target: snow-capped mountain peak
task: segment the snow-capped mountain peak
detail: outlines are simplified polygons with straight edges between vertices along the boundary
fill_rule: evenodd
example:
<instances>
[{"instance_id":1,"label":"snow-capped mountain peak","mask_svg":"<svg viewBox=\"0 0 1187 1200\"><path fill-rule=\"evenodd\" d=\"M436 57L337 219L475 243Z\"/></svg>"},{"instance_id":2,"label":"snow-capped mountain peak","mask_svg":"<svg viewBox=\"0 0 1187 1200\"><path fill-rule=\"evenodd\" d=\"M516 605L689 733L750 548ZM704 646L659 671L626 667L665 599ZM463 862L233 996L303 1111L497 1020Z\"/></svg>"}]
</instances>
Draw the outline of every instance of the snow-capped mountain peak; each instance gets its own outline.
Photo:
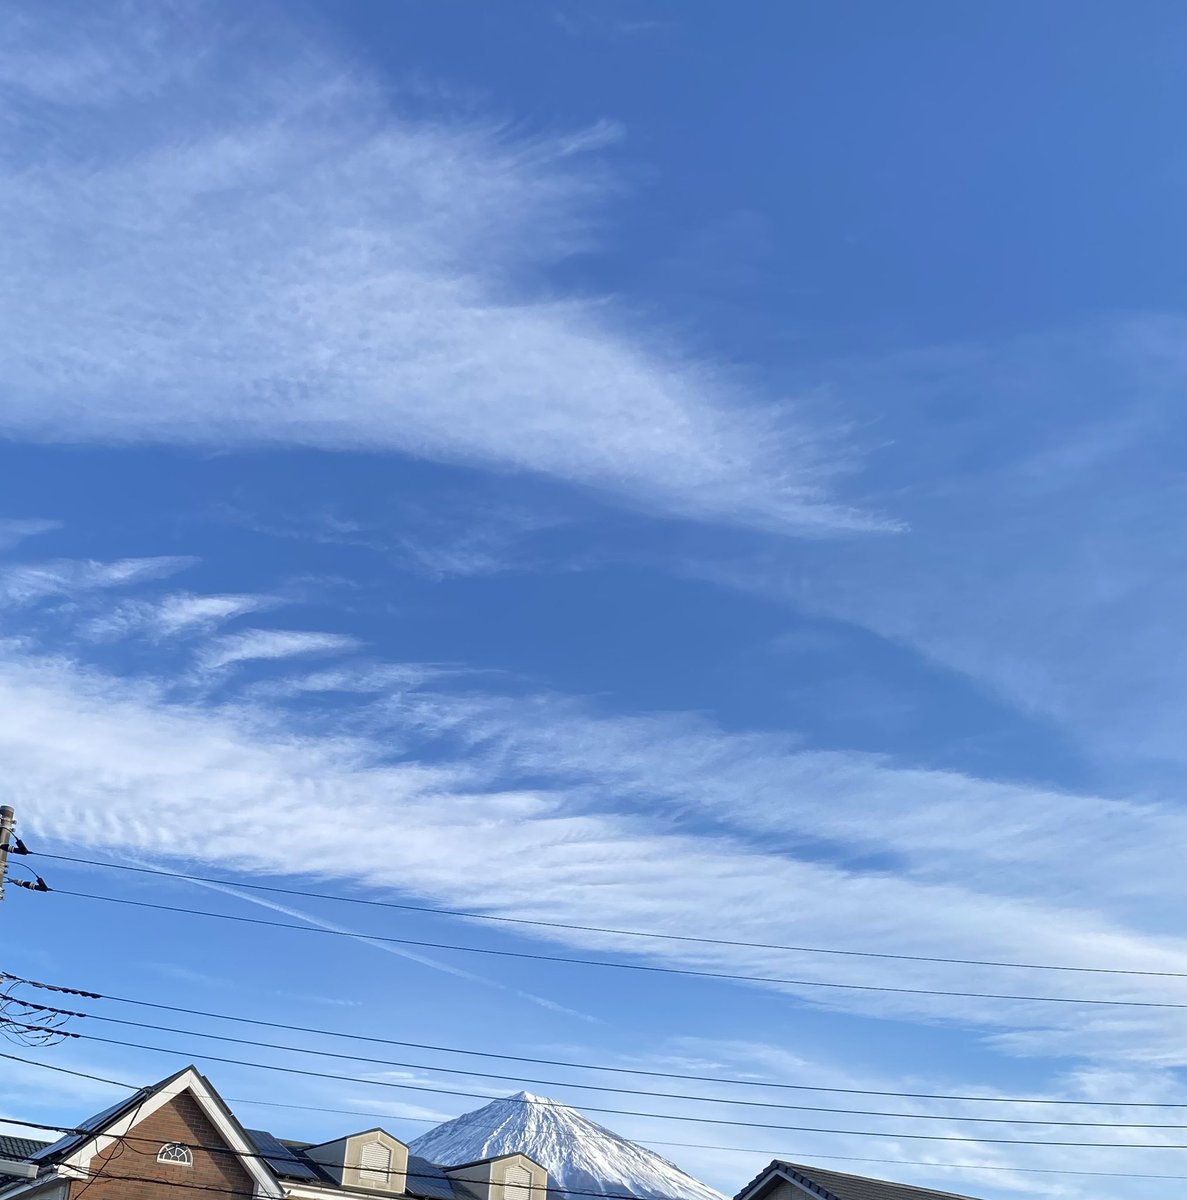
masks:
<instances>
[{"instance_id":1,"label":"snow-capped mountain peak","mask_svg":"<svg viewBox=\"0 0 1187 1200\"><path fill-rule=\"evenodd\" d=\"M555 1191L638 1197L642 1200L723 1200L721 1194L704 1185L662 1157L593 1122L574 1109L561 1103L523 1091L441 1124L410 1143L411 1151L438 1164L448 1166L520 1151L546 1168ZM572 1200L589 1200L576 1194Z\"/></svg>"}]
</instances>

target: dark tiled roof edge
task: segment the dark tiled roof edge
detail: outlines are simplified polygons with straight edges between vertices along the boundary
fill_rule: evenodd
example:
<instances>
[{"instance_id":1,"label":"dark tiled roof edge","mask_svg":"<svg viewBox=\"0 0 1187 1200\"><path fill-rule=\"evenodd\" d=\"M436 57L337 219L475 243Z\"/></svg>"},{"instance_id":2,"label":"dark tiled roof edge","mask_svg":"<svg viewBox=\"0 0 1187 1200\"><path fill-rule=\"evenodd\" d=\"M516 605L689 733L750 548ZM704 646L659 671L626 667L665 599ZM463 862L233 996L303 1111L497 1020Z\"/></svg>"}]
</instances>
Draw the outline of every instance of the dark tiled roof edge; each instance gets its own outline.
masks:
<instances>
[{"instance_id":1,"label":"dark tiled roof edge","mask_svg":"<svg viewBox=\"0 0 1187 1200\"><path fill-rule=\"evenodd\" d=\"M28 1158L38 1151L46 1148L50 1144L47 1140L14 1135L0 1134L0 1158L6 1158L12 1160L23 1160Z\"/></svg>"},{"instance_id":2,"label":"dark tiled roof edge","mask_svg":"<svg viewBox=\"0 0 1187 1200\"><path fill-rule=\"evenodd\" d=\"M977 1200L970 1196L888 1180L858 1175L786 1160L773 1160L736 1194L734 1200L738 1200L762 1183L766 1177L779 1171L793 1177L797 1183L823 1200L849 1200L832 1190L840 1185L840 1190L847 1192L849 1183L861 1192L861 1200Z\"/></svg>"}]
</instances>

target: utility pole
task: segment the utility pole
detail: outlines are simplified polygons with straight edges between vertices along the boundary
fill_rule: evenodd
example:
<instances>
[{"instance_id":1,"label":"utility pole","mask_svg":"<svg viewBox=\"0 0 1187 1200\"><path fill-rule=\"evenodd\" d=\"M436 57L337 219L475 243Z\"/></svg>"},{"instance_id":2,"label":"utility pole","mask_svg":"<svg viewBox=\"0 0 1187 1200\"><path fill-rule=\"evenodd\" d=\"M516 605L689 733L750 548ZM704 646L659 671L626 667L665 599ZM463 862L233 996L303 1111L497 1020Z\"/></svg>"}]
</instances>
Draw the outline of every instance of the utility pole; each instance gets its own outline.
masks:
<instances>
[{"instance_id":1,"label":"utility pole","mask_svg":"<svg viewBox=\"0 0 1187 1200\"><path fill-rule=\"evenodd\" d=\"M4 888L7 871L9 849L14 837L15 823L14 809L8 805L0 806L0 901L4 900Z\"/></svg>"}]
</instances>

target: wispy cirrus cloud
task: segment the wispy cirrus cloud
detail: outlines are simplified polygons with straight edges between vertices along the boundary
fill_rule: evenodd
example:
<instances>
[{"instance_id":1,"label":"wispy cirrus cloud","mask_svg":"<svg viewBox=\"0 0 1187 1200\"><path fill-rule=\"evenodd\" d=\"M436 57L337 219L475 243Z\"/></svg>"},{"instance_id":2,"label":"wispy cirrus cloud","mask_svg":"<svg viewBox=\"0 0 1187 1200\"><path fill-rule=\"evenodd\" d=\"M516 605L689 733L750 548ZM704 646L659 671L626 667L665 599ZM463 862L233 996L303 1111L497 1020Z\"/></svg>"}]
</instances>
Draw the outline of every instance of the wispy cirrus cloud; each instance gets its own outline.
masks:
<instances>
[{"instance_id":1,"label":"wispy cirrus cloud","mask_svg":"<svg viewBox=\"0 0 1187 1200\"><path fill-rule=\"evenodd\" d=\"M38 519L0 518L0 550L9 549L27 538L53 531L61 527L60 521L48 519Z\"/></svg>"},{"instance_id":2,"label":"wispy cirrus cloud","mask_svg":"<svg viewBox=\"0 0 1187 1200\"><path fill-rule=\"evenodd\" d=\"M180 50L170 17L146 7L138 22L156 68L151 96L118 81L137 72L103 21L34 24L23 40L53 47L52 93L22 72L9 79L20 100L5 131L7 169L0 177L0 221L24 231L0 278L5 400L1 421L10 436L44 442L162 443L204 447L300 446L392 452L560 479L645 511L813 534L892 527L838 499L835 484L853 461L831 433L794 404L757 400L723 367L698 356L614 300L555 296L548 287L548 265L589 243L590 207L605 193L604 174L586 161L605 145L607 130L531 139L480 124L402 118L356 68L302 47L283 63L285 37L268 23L263 57L238 9L234 27L208 9L200 52ZM193 73L206 70L219 86L197 87Z\"/></svg>"},{"instance_id":3,"label":"wispy cirrus cloud","mask_svg":"<svg viewBox=\"0 0 1187 1200\"><path fill-rule=\"evenodd\" d=\"M910 536L866 541L859 556L821 542L798 547L794 560L778 545L702 560L691 569L703 577L784 600L804 611L854 623L964 675L1031 718L1069 732L1112 780L1144 786L1148 772L1160 791L1179 795L1187 739L1187 645L1180 614L1187 605L1187 545L1180 528L1187 494L1177 451L1184 437L1182 400L1187 374L1181 319L1146 313L993 344L933 348L876 362L834 364L825 373L894 445L875 486L910 524Z\"/></svg>"},{"instance_id":4,"label":"wispy cirrus cloud","mask_svg":"<svg viewBox=\"0 0 1187 1200\"><path fill-rule=\"evenodd\" d=\"M197 560L184 556L157 556L106 561L67 559L15 564L0 568L0 602L12 605L28 605L54 596L73 596L98 590L124 587L169 576L192 565Z\"/></svg>"},{"instance_id":5,"label":"wispy cirrus cloud","mask_svg":"<svg viewBox=\"0 0 1187 1200\"><path fill-rule=\"evenodd\" d=\"M111 640L141 634L157 639L191 636L209 631L237 617L276 607L283 602L275 597L245 594L205 594L176 593L154 600L132 600L116 606L109 611L88 621L84 627L84 632L97 640Z\"/></svg>"},{"instance_id":6,"label":"wispy cirrus cloud","mask_svg":"<svg viewBox=\"0 0 1187 1200\"><path fill-rule=\"evenodd\" d=\"M1186 951L1174 934L1135 917L1128 902L1129 825L1154 848L1181 840L1178 815L1114 810L1115 839L1094 849L1091 902L1085 903L1082 865L1047 810L1059 800L1065 829L1074 828L1083 798L1033 792L1014 803L1013 860L1005 842L989 847L983 864L945 839L918 838L907 818L928 778L859 758L821 769L790 751L706 731L717 753L696 755L662 728L633 730L634 743L590 717L572 727L563 746L533 736L542 714L535 703L501 713L497 740L491 708L440 690L363 715L353 734L335 717L322 733L295 730L282 709L231 702L227 708L163 701L160 685L122 681L11 651L0 662L0 701L12 715L0 731L0 749L28 828L38 834L126 852L176 855L259 873L287 873L305 837L301 813L331 805L336 816L319 841L326 874L365 885L409 891L445 905L504 915L749 940L1040 962L1182 970ZM799 978L807 985L785 989L802 1001L889 1020L970 1023L1012 1052L1042 1056L1048 1046L1094 1059L1169 1064L1182 1061L1181 1015L1173 1010L1092 1008L820 989L810 981L950 988L953 969L937 964L801 955L752 948L640 941L615 935L536 930L549 941L694 968ZM935 782L949 792L945 816L959 826L1000 819L1001 797L990 784L949 775ZM893 873L861 860L869 842L858 821L874 787L886 798L880 818L907 867ZM1075 990L1104 999L1165 999L1164 980L1102 976L1076 979ZM978 990L1035 991L1030 971L962 968L959 981ZM444 741L442 714L500 748L487 756ZM727 827L682 822L682 810L704 807L708 795L716 812L740 805ZM207 818L192 837L183 816L201 799ZM688 756L685 786L663 762ZM994 885L994 870L1015 873L1007 895ZM757 786L759 810L741 803ZM633 759L624 769L609 769L615 756ZM1057 995L1068 981L1043 979ZM783 842L771 846L775 818ZM729 763L749 758L743 775ZM408 752L424 743L426 761Z\"/></svg>"},{"instance_id":7,"label":"wispy cirrus cloud","mask_svg":"<svg viewBox=\"0 0 1187 1200\"><path fill-rule=\"evenodd\" d=\"M343 653L358 649L362 643L352 636L334 633L307 631L252 629L239 633L229 634L213 639L198 653L198 665L205 670L220 670L243 662L262 661Z\"/></svg>"},{"instance_id":8,"label":"wispy cirrus cloud","mask_svg":"<svg viewBox=\"0 0 1187 1200\"><path fill-rule=\"evenodd\" d=\"M676 1124L644 1117L618 1118L617 1124L631 1137L670 1156L677 1145L681 1162L701 1178L737 1181L748 1177L773 1157L821 1165L839 1171L881 1177L891 1170L896 1181L955 1188L962 1194L1066 1197L1091 1194L1092 1181L1074 1179L1077 1171L1117 1172L1121 1177L1108 1183L1119 1195L1145 1197L1157 1194L1146 1181L1123 1176L1154 1172L1182 1174L1183 1154L1163 1148L1154 1154L1124 1145L1094 1150L1081 1146L997 1145L977 1140L977 1122L961 1122L960 1117L1000 1120L989 1137L1041 1140L1046 1130L1024 1122L1052 1119L1125 1123L1134 1120L1133 1112L1108 1101L1126 1097L1184 1103L1187 1093L1175 1073L1146 1070L1069 1073L1023 1093L1039 1102L1020 1101L985 1079L947 1070L941 1092L997 1098L997 1103L984 1103L836 1093L792 1093L773 1085L799 1079L823 1088L883 1091L932 1090L935 1076L889 1076L872 1066L844 1065L810 1045L783 1045L744 1039L674 1038L629 1065L751 1079L756 1088L712 1087L720 1097L903 1113L903 1118L859 1118L853 1113L785 1115L789 1124L849 1126L870 1130L869 1134L851 1135L735 1128L704 1138L738 1150L701 1145ZM1150 1144L1178 1144L1176 1130L1143 1131L1141 1140ZM929 1142L901 1136L922 1133L972 1141ZM664 1110L705 1113L706 1107L664 1102ZM1055 1109L1041 1100L1083 1102L1083 1107ZM728 1119L732 1112L724 1102L707 1110ZM1077 1131L1088 1142L1095 1136L1090 1128Z\"/></svg>"}]
</instances>

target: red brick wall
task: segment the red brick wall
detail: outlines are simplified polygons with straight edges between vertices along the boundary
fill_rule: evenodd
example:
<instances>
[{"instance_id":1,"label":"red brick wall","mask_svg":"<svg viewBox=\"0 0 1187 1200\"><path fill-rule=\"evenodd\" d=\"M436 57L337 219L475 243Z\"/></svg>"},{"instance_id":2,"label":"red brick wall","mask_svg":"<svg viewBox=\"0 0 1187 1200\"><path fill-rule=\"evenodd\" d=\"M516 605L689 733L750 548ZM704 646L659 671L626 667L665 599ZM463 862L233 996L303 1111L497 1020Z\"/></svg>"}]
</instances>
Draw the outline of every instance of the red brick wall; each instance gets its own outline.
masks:
<instances>
[{"instance_id":1,"label":"red brick wall","mask_svg":"<svg viewBox=\"0 0 1187 1200\"><path fill-rule=\"evenodd\" d=\"M201 1200L231 1200L235 1196L243 1198L253 1196L253 1183L238 1159L231 1153L220 1153L194 1148L198 1146L225 1147L225 1142L188 1092L178 1095L128 1131L130 1137L111 1146L93 1158L88 1169L95 1178L73 1182L69 1200ZM181 1142L191 1148L194 1163L190 1166L156 1162L157 1153L167 1142Z\"/></svg>"}]
</instances>

